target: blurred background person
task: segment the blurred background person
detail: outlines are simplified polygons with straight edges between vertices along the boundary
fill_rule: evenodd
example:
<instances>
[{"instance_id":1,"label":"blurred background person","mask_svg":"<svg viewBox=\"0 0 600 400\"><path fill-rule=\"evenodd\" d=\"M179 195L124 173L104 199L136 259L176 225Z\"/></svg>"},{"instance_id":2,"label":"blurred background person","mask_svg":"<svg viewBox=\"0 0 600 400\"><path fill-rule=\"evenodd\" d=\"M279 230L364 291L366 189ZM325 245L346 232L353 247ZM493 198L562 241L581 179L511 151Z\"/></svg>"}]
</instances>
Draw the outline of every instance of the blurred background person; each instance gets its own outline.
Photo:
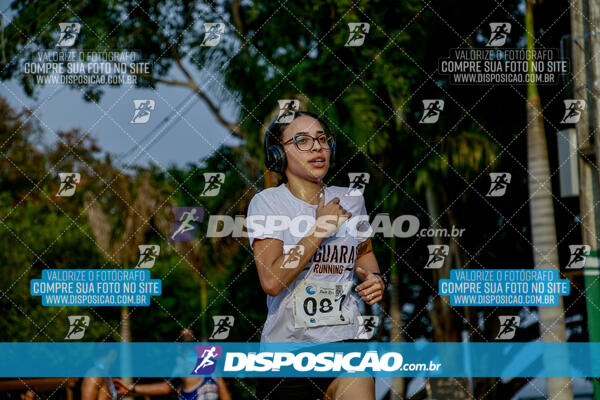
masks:
<instances>
[{"instance_id":1,"label":"blurred background person","mask_svg":"<svg viewBox=\"0 0 600 400\"><path fill-rule=\"evenodd\" d=\"M29 389L28 389L23 392L20 395L21 400L41 400L41 397L36 394L33 390Z\"/></svg>"},{"instance_id":2,"label":"blurred background person","mask_svg":"<svg viewBox=\"0 0 600 400\"><path fill-rule=\"evenodd\" d=\"M224 379L220 377L204 377L200 376L188 377L184 376L180 378L174 378L161 382L130 385L117 378L114 379L118 395L130 393L154 396L166 395L176 392L180 400L231 400L231 396ZM188 354L183 354L178 356L172 376L189 374L189 368L185 370L185 363L186 357L196 361L197 355L193 351ZM183 329L181 332L181 341L186 342L196 342L192 329Z\"/></svg>"},{"instance_id":3,"label":"blurred background person","mask_svg":"<svg viewBox=\"0 0 600 400\"><path fill-rule=\"evenodd\" d=\"M93 375L106 375L109 368L117 360L117 353L115 349L111 349L105 355L97 360L94 365L86 375L92 375L92 376L83 377L81 385L81 400L117 400L118 396L116 388L112 378L104 376L98 376L94 377ZM115 342L110 338L106 338L100 341L103 342Z\"/></svg>"}]
</instances>

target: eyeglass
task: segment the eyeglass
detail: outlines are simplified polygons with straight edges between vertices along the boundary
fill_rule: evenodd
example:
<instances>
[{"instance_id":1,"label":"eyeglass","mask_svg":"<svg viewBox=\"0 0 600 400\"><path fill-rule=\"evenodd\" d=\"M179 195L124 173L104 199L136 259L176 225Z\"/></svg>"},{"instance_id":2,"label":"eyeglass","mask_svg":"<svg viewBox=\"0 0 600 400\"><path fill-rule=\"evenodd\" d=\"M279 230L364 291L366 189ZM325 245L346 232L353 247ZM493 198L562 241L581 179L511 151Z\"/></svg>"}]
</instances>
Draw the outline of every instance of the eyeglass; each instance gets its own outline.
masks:
<instances>
[{"instance_id":1,"label":"eyeglass","mask_svg":"<svg viewBox=\"0 0 600 400\"><path fill-rule=\"evenodd\" d=\"M329 151L335 144L333 136L324 134L315 137L305 134L295 134L294 137L285 142L282 142L282 146L293 142L298 150L304 152L312 150L314 146L315 141L319 142L320 146Z\"/></svg>"}]
</instances>

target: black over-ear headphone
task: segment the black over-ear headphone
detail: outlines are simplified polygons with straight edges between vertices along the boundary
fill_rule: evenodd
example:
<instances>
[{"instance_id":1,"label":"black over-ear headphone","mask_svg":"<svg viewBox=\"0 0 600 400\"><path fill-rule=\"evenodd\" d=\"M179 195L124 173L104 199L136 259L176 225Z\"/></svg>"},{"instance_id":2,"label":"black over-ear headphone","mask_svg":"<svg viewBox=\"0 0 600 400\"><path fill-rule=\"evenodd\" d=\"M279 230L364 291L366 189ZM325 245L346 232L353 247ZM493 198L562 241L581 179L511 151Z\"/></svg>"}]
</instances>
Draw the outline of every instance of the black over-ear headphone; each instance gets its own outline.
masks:
<instances>
[{"instance_id":1,"label":"black over-ear headphone","mask_svg":"<svg viewBox=\"0 0 600 400\"><path fill-rule=\"evenodd\" d=\"M283 174L287 165L287 160L284 148L279 137L277 137L273 134L272 129L280 117L278 115L270 124L265 133L264 142L265 164L268 170ZM325 133L333 135L328 126L323 119L310 112L304 111L295 111L303 115L308 115L316 119L322 126ZM334 138L330 151L330 166L335 166L335 158L336 142Z\"/></svg>"}]
</instances>

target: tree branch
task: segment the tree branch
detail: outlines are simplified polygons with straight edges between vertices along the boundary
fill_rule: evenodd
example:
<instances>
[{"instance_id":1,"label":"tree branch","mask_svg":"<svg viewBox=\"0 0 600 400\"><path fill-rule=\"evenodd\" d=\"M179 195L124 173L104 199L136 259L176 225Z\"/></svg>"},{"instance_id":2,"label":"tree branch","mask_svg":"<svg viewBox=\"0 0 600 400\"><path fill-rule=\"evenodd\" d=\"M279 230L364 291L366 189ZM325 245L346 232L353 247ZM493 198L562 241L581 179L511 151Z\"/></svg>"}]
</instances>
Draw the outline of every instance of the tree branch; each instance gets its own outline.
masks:
<instances>
[{"instance_id":1,"label":"tree branch","mask_svg":"<svg viewBox=\"0 0 600 400\"><path fill-rule=\"evenodd\" d=\"M231 13L233 22L237 29L239 33L239 35L243 36L244 34L244 29L243 20L241 16L241 1L239 0L233 0Z\"/></svg>"},{"instance_id":2,"label":"tree branch","mask_svg":"<svg viewBox=\"0 0 600 400\"><path fill-rule=\"evenodd\" d=\"M233 135L240 138L244 138L246 136L242 132L240 126L235 123L227 121L222 115L220 110L208 96L207 94L200 89L193 78L192 74L184 67L181 57L177 48L173 48L173 53L176 64L189 81L168 80L153 76L150 74L141 75L148 79L168 85L175 86L185 87L190 89L200 97L206 104L219 123L229 130Z\"/></svg>"},{"instance_id":3,"label":"tree branch","mask_svg":"<svg viewBox=\"0 0 600 400\"><path fill-rule=\"evenodd\" d=\"M178 66L183 73L188 79L188 81L193 82L194 82L194 86L195 84L194 80L192 76L183 65L181 59L181 57L179 53L179 48L177 47L172 47L172 52L174 56L174 58Z\"/></svg>"},{"instance_id":4,"label":"tree branch","mask_svg":"<svg viewBox=\"0 0 600 400\"><path fill-rule=\"evenodd\" d=\"M155 82L161 83L172 86L178 86L188 88L195 92L207 105L219 123L229 130L233 135L240 138L244 138L245 136L242 132L239 125L228 121L222 116L219 109L212 101L207 94L200 90L200 89L193 80L186 81L170 80L155 77L149 74L145 74L140 76L142 76Z\"/></svg>"},{"instance_id":5,"label":"tree branch","mask_svg":"<svg viewBox=\"0 0 600 400\"><path fill-rule=\"evenodd\" d=\"M172 86L179 86L189 88L191 89L192 87L189 82L184 81L168 80L156 77L148 76L145 77L156 82L161 83Z\"/></svg>"},{"instance_id":6,"label":"tree branch","mask_svg":"<svg viewBox=\"0 0 600 400\"><path fill-rule=\"evenodd\" d=\"M190 84L193 85L192 88L196 94L202 98L202 99L207 105L219 123L226 127L233 135L240 138L244 138L244 136L239 125L228 121L222 116L219 109L210 99L207 94L200 90L200 88L196 85L194 81L191 81Z\"/></svg>"}]
</instances>

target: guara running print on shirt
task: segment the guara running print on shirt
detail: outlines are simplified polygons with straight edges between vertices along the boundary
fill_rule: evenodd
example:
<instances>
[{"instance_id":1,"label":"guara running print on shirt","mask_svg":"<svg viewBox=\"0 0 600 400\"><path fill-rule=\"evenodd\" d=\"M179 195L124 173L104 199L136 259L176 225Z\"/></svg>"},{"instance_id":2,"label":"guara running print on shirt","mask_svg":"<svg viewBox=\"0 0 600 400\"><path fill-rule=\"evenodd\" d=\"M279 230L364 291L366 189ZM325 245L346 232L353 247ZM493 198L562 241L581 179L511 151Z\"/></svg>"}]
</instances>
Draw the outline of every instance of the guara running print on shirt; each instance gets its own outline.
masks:
<instances>
[{"instance_id":1,"label":"guara running print on shirt","mask_svg":"<svg viewBox=\"0 0 600 400\"><path fill-rule=\"evenodd\" d=\"M315 342L338 341L356 338L359 328L357 315L360 315L357 298L351 292L354 275L354 266L357 256L357 246L371 236L372 230L369 224L363 196L347 196L348 187L324 187L325 205L336 197L340 197L340 205L352 214L352 219L345 222L340 228L338 234L324 239L319 248L295 280L276 296L267 295L268 316L260 340L264 342L282 341ZM282 241L284 246L292 246L297 244L311 225L306 221L288 229L264 229L267 216L283 216L296 221L313 218L313 225L317 206L305 202L295 197L284 184L277 187L266 189L254 196L249 205L247 219L248 234L251 246L256 239L274 238Z\"/></svg>"}]
</instances>

